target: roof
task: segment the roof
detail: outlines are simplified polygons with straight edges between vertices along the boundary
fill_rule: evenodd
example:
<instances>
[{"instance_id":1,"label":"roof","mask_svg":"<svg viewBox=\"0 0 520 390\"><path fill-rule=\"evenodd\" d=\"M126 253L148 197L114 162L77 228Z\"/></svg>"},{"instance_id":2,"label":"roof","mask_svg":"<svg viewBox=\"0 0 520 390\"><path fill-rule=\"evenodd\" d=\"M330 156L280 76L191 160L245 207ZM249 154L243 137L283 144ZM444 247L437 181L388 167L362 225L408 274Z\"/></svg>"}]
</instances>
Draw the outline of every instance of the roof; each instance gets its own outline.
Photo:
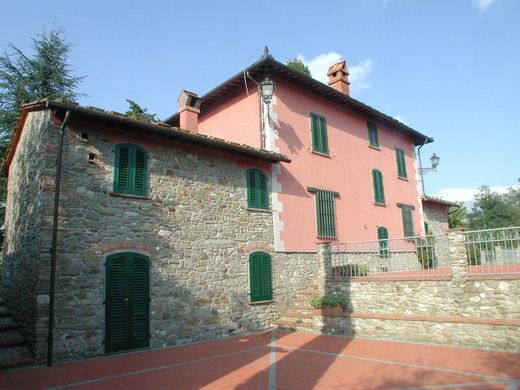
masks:
<instances>
[{"instance_id":1,"label":"roof","mask_svg":"<svg viewBox=\"0 0 520 390\"><path fill-rule=\"evenodd\" d=\"M21 113L14 131L6 157L3 162L3 169L7 171L17 146L26 117L29 112L50 109L54 110L59 116L67 111L73 113L72 119L91 119L102 124L114 124L125 128L138 130L150 135L156 135L177 141L211 149L217 149L226 152L272 163L292 161L287 156L277 153L268 151L206 135L192 133L188 131L162 122L156 122L134 119L120 113L89 106L82 106L76 103L65 101L57 101L43 100L22 105Z\"/></svg>"},{"instance_id":2,"label":"roof","mask_svg":"<svg viewBox=\"0 0 520 390\"><path fill-rule=\"evenodd\" d=\"M286 81L300 88L306 92L312 93L352 112L366 117L371 120L376 121L412 139L416 145L421 145L427 143L433 142L433 138L427 136L391 117L333 88L302 73L292 69L274 59L271 55L267 54L258 61L238 73L201 97L202 101L201 106L201 113L212 108L228 97L232 96L236 92L243 87L246 72L252 77L258 80L265 78L267 74L271 79L276 78ZM172 125L178 125L179 121L179 116L177 112L164 121Z\"/></svg>"},{"instance_id":3,"label":"roof","mask_svg":"<svg viewBox=\"0 0 520 390\"><path fill-rule=\"evenodd\" d=\"M440 198L424 195L421 196L423 202L433 203L450 207L457 207L460 205L457 203L448 201Z\"/></svg>"}]
</instances>

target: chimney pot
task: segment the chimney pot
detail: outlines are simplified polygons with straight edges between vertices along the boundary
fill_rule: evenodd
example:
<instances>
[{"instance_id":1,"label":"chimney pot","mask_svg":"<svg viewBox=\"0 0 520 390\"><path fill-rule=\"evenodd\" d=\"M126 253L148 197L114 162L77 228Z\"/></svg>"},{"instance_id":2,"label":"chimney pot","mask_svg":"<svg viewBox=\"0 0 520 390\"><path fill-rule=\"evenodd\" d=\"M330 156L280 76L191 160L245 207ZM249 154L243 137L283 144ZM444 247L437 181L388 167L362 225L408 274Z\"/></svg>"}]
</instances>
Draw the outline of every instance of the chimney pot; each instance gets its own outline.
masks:
<instances>
[{"instance_id":1,"label":"chimney pot","mask_svg":"<svg viewBox=\"0 0 520 390\"><path fill-rule=\"evenodd\" d=\"M178 99L179 125L180 128L187 130L192 133L198 133L198 116L200 112L201 100L196 93L183 90L180 95Z\"/></svg>"},{"instance_id":2,"label":"chimney pot","mask_svg":"<svg viewBox=\"0 0 520 390\"><path fill-rule=\"evenodd\" d=\"M340 61L328 69L327 75L329 78L328 85L337 90L347 95L350 95L349 90L350 81L348 80L349 72L346 65L346 61Z\"/></svg>"}]
</instances>

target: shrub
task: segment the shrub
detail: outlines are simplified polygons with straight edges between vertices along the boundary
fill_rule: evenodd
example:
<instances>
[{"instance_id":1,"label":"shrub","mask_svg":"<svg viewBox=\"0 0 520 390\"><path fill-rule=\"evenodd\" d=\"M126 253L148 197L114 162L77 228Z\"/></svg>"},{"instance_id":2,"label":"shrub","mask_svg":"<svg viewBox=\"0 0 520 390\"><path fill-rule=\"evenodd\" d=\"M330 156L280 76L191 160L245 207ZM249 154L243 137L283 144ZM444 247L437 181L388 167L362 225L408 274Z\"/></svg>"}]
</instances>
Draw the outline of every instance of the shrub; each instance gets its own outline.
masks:
<instances>
[{"instance_id":1,"label":"shrub","mask_svg":"<svg viewBox=\"0 0 520 390\"><path fill-rule=\"evenodd\" d=\"M360 277L367 276L369 271L367 264L353 263L355 264L348 264L343 266L333 267L333 277Z\"/></svg>"},{"instance_id":2,"label":"shrub","mask_svg":"<svg viewBox=\"0 0 520 390\"><path fill-rule=\"evenodd\" d=\"M435 267L437 263L434 245L435 243L435 238L426 236L428 237L418 238L415 241L417 252L418 259L423 269L431 269Z\"/></svg>"},{"instance_id":3,"label":"shrub","mask_svg":"<svg viewBox=\"0 0 520 390\"><path fill-rule=\"evenodd\" d=\"M331 295L324 295L322 296L315 296L311 299L310 303L313 308L316 309L320 309L324 306L326 305L335 306L340 306L344 309L347 305L345 298Z\"/></svg>"}]
</instances>

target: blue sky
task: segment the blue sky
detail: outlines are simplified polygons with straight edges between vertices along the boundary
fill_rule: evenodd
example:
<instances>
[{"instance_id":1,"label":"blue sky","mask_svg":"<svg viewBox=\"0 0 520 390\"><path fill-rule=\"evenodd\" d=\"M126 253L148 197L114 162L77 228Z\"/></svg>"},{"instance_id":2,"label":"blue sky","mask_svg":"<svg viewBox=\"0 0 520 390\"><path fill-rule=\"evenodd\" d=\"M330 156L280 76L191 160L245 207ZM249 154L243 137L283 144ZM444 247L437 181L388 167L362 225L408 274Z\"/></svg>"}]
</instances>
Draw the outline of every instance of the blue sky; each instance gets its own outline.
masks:
<instances>
[{"instance_id":1,"label":"blue sky","mask_svg":"<svg viewBox=\"0 0 520 390\"><path fill-rule=\"evenodd\" d=\"M474 188L484 184L496 187L515 185L520 175L520 76L520 0L378 0L329 2L264 0L254 1L202 0L190 2L115 0L66 1L56 0L37 1L27 0L23 2L10 1L2 3L3 19L0 28L0 48L9 42L30 53L31 37L45 30L61 28L74 46L70 56L71 65L77 75L86 76L81 88L88 96L81 99L80 103L122 112L127 109L126 99L134 100L163 119L176 111L180 89L187 89L202 95L259 58L266 44L279 62L299 55L310 65L314 77L319 79L335 59L344 58L351 70L352 96L434 138L435 142L421 149L425 166L433 151L442 158L437 172L425 175L426 193L441 195L448 199L468 200Z\"/></svg>"}]
</instances>

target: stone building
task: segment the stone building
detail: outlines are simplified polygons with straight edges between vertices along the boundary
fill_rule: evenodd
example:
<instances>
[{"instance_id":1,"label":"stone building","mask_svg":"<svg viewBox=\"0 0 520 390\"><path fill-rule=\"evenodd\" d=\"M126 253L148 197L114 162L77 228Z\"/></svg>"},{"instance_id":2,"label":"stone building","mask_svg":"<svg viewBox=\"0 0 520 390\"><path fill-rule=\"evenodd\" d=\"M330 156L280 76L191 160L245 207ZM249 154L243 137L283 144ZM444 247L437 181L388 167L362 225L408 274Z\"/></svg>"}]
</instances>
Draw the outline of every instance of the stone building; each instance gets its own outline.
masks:
<instances>
[{"instance_id":1,"label":"stone building","mask_svg":"<svg viewBox=\"0 0 520 390\"><path fill-rule=\"evenodd\" d=\"M424 216L425 229L426 233L435 234L439 234L446 233L449 229L449 215L450 207L458 207L457 203L451 202L438 198L430 196L422 196L422 205Z\"/></svg>"},{"instance_id":2,"label":"stone building","mask_svg":"<svg viewBox=\"0 0 520 390\"><path fill-rule=\"evenodd\" d=\"M108 353L146 347L158 347L264 329L274 320L301 283L305 287L309 280L314 257L274 255L270 165L291 162L283 155L186 131L161 123L134 120L120 114L64 102L41 101L24 106L4 166L9 176L1 292L38 361L45 361L48 351L49 318L54 322L51 346L55 360L90 357Z\"/></svg>"}]
</instances>

